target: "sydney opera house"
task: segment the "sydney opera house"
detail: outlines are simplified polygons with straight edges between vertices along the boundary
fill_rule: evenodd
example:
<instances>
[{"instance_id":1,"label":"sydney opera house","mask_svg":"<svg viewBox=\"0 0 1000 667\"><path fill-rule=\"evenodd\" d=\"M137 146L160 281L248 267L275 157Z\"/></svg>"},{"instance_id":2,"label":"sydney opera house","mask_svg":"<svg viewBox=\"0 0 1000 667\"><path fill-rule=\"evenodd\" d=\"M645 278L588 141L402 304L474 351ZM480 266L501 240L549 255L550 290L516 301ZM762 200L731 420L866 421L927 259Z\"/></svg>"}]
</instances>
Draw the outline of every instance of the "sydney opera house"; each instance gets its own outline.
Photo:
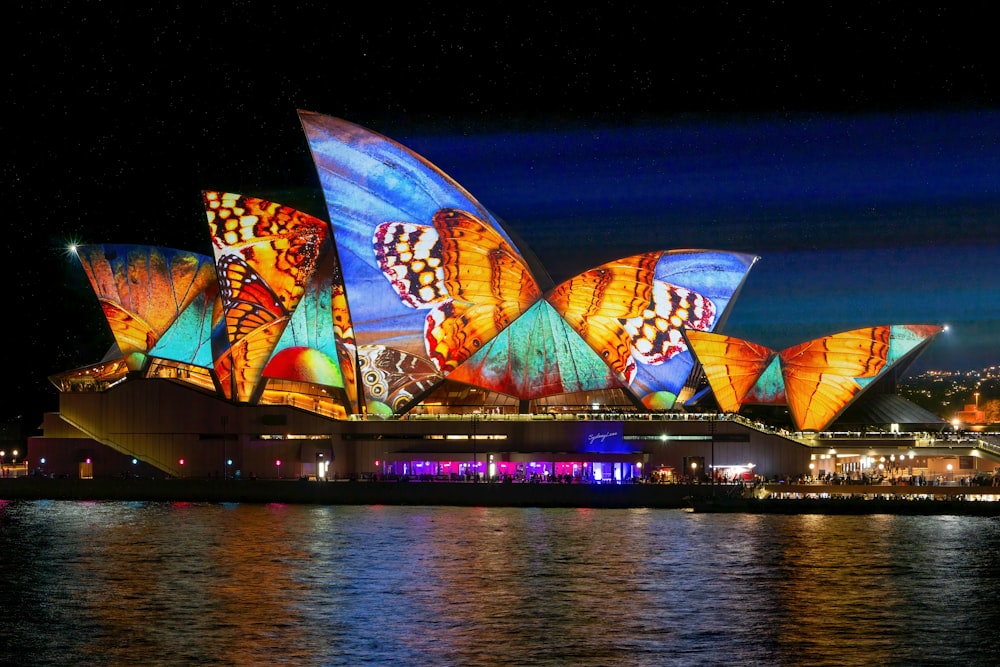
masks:
<instances>
[{"instance_id":1,"label":"sydney opera house","mask_svg":"<svg viewBox=\"0 0 1000 667\"><path fill-rule=\"evenodd\" d=\"M551 479L598 482L687 477L847 473L863 470L889 454L912 469L933 469L935 457L954 455L963 469L981 467L980 452L937 451L944 423L895 395L897 378L942 329L934 324L883 324L837 333L781 350L724 335L725 323L758 256L700 249L658 249L593 267L558 285L515 236L463 188L420 156L380 135L333 117L299 112L329 212L326 220L247 194L207 191L203 197L212 257L178 249L113 244L80 246L75 251L115 340L105 359L51 377L60 397L59 412L46 414L42 435L29 439L30 467L46 474L78 476L274 477L325 480L390 475L421 479Z\"/></svg>"}]
</instances>

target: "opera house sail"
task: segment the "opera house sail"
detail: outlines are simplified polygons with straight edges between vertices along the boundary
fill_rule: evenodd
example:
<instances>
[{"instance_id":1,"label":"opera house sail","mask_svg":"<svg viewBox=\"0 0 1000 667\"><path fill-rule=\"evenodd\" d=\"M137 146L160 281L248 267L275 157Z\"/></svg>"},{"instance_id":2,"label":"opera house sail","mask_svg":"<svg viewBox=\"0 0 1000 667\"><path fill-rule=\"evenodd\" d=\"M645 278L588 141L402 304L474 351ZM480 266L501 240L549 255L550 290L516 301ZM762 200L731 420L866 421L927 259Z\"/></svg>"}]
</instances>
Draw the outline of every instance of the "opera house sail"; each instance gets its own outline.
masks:
<instances>
[{"instance_id":1,"label":"opera house sail","mask_svg":"<svg viewBox=\"0 0 1000 667\"><path fill-rule=\"evenodd\" d=\"M464 188L424 158L380 134L333 117L300 110L299 117L321 186L327 220L248 194L209 190L201 192L212 256L167 248L108 244L81 246L76 254L107 321L114 344L103 360L50 378L66 394L136 390L137 383L154 381L160 407L182 400L178 386L210 401L197 425L186 425L190 442L215 442L224 452L249 451L233 439L258 438L263 453L270 438L290 438L288 424L304 414L317 421L299 427L350 448L346 424L453 415L578 415L599 410L640 414L683 414L710 388L721 411L736 415L749 404L787 404L797 430L823 430L875 381L918 353L941 329L932 325L879 325L836 334L780 351L724 335L722 331L757 255L706 249L655 249L581 269L578 274L556 285L532 252ZM61 404L62 420L83 438L155 463L156 468L177 475L196 458L175 456L179 425L163 424L154 438L137 436L150 419L109 426L78 398ZM586 428L544 435L546 452L573 451ZM246 408L292 408L290 415L264 414L248 419ZM384 456L348 454L346 466L363 470L362 458L386 461ZM458 436L429 432L405 436L422 442ZM621 452L627 450L622 429L612 439ZM472 436L502 439L500 432ZM147 454L153 439L159 455ZM294 456L314 456L300 448Z\"/></svg>"}]
</instances>

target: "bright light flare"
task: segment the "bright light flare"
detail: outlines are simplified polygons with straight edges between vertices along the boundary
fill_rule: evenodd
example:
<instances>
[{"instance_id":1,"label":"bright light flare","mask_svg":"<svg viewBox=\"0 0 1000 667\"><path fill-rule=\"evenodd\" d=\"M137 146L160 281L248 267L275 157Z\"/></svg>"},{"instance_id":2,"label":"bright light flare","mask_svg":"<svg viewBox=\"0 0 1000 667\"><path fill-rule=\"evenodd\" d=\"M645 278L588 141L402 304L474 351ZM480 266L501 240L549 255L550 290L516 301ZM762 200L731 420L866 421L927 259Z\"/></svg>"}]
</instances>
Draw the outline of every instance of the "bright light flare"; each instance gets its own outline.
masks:
<instances>
[{"instance_id":1,"label":"bright light flare","mask_svg":"<svg viewBox=\"0 0 1000 667\"><path fill-rule=\"evenodd\" d=\"M80 245L79 240L75 239L68 240L64 248L64 255L68 258L78 258L78 249Z\"/></svg>"}]
</instances>

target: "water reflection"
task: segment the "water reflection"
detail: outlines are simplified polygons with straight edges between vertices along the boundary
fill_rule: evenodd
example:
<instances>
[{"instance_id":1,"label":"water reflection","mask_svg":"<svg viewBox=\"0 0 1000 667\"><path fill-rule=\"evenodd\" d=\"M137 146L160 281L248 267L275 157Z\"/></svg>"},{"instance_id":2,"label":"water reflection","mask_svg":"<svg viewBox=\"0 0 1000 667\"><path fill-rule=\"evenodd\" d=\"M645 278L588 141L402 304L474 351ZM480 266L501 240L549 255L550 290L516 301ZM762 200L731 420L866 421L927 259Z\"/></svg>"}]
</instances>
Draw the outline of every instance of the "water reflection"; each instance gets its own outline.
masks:
<instances>
[{"instance_id":1,"label":"water reflection","mask_svg":"<svg viewBox=\"0 0 1000 667\"><path fill-rule=\"evenodd\" d=\"M973 517L844 517L687 514L681 511L414 507L331 507L223 504L0 502L0 595L4 600L0 652L24 664L262 664L276 661L310 665L359 664L723 664L995 664L993 649L986 644L1000 619L994 595L1000 576L1000 521Z\"/></svg>"}]
</instances>

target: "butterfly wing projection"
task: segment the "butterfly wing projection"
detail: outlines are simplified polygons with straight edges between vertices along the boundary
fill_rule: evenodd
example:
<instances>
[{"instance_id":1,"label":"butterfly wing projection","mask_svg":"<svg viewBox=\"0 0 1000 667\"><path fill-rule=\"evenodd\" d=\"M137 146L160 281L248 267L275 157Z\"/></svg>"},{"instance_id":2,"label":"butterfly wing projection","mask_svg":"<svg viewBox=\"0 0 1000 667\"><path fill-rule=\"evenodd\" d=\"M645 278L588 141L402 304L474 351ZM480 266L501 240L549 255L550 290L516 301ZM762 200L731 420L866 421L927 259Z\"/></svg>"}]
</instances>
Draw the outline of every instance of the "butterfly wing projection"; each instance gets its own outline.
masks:
<instances>
[{"instance_id":1,"label":"butterfly wing projection","mask_svg":"<svg viewBox=\"0 0 1000 667\"><path fill-rule=\"evenodd\" d=\"M216 308L221 309L218 281L214 279L180 314L175 321L158 341L151 351L150 356L208 369L213 368L213 356L211 344L213 313Z\"/></svg>"},{"instance_id":2,"label":"butterfly wing projection","mask_svg":"<svg viewBox=\"0 0 1000 667\"><path fill-rule=\"evenodd\" d=\"M322 221L294 209L266 200L230 193L206 191L203 197L216 260L223 314L221 322L230 348L216 355L216 369L223 387L238 400L249 401L258 390L264 367L274 353L291 313L299 303L324 251L329 251L327 226Z\"/></svg>"},{"instance_id":3,"label":"butterfly wing projection","mask_svg":"<svg viewBox=\"0 0 1000 667\"><path fill-rule=\"evenodd\" d=\"M711 330L719 323L725 310L756 258L749 255L711 251L658 251L633 256L612 262L583 273L556 287L547 299L609 365L634 394L650 409L667 409L673 406L692 371L694 362L682 334L684 329Z\"/></svg>"},{"instance_id":4,"label":"butterfly wing projection","mask_svg":"<svg viewBox=\"0 0 1000 667\"><path fill-rule=\"evenodd\" d=\"M682 333L683 329L698 330L710 330L715 323L717 314L715 304L708 297L686 288L655 280L653 287L652 301L642 315L632 318L625 322L625 327L633 342L634 355L649 366L666 362L687 349Z\"/></svg>"},{"instance_id":5,"label":"butterfly wing projection","mask_svg":"<svg viewBox=\"0 0 1000 667\"><path fill-rule=\"evenodd\" d=\"M358 346L358 370L366 395L370 398L367 405L369 413L386 416L403 412L411 405L414 399L422 395L442 380L436 368L424 358L383 346Z\"/></svg>"},{"instance_id":6,"label":"butterfly wing projection","mask_svg":"<svg viewBox=\"0 0 1000 667\"><path fill-rule=\"evenodd\" d=\"M365 294L365 299L352 299L351 311L358 344L379 344L427 358L445 375L455 371L530 308L549 287L547 277L531 256L521 253L497 220L457 184L418 155L380 135L341 120L307 112L298 113L314 159L336 239L348 294ZM710 251L680 251L660 254L651 279L644 275L631 289L651 290L647 298L628 294L627 278L607 283L598 273L574 279L574 284L552 297L551 303L611 365L621 381L629 379L631 392L650 405L672 407L694 366L675 322L708 329L716 326L755 257ZM539 351L523 341L508 340L518 346L517 354L533 354Z\"/></svg>"},{"instance_id":7,"label":"butterfly wing projection","mask_svg":"<svg viewBox=\"0 0 1000 667\"><path fill-rule=\"evenodd\" d=\"M537 302L450 374L448 379L480 387L525 400L555 395L620 387L622 383L605 362L569 325L546 300Z\"/></svg>"},{"instance_id":8,"label":"butterfly wing projection","mask_svg":"<svg viewBox=\"0 0 1000 667\"><path fill-rule=\"evenodd\" d=\"M885 369L889 353L891 329L890 325L856 329L820 338L785 349L779 354L789 406L799 430L820 430L833 420L862 389L858 379L876 377Z\"/></svg>"},{"instance_id":9,"label":"butterfly wing projection","mask_svg":"<svg viewBox=\"0 0 1000 667\"><path fill-rule=\"evenodd\" d=\"M263 377L306 382L344 390L352 405L356 400L353 365L353 334L350 329L350 317L335 255L332 251L323 253L301 299L292 314L271 358L263 370Z\"/></svg>"},{"instance_id":10,"label":"butterfly wing projection","mask_svg":"<svg viewBox=\"0 0 1000 667\"><path fill-rule=\"evenodd\" d=\"M659 305L650 309L644 328L650 332L659 332L659 343L651 347L656 356L651 358L640 349L636 377L631 386L632 392L639 397L648 409L670 408L677 402L683 403L693 395L695 388L691 380L696 364L680 330L716 331L725 322L732 303L742 286L750 269L758 259L755 255L711 250L688 249L664 251L656 265L655 284L665 289L654 291L654 297Z\"/></svg>"},{"instance_id":11,"label":"butterfly wing projection","mask_svg":"<svg viewBox=\"0 0 1000 667\"><path fill-rule=\"evenodd\" d=\"M524 256L497 219L456 182L418 154L379 134L336 118L303 111L298 112L317 169L335 239L347 294L350 298L352 327L358 345L380 345L427 359L443 374L456 368L538 296L549 280L533 258ZM529 276L511 297L515 283L505 277L520 271Z\"/></svg>"},{"instance_id":12,"label":"butterfly wing projection","mask_svg":"<svg viewBox=\"0 0 1000 667\"><path fill-rule=\"evenodd\" d=\"M730 336L704 331L686 330L684 335L702 366L720 409L726 412L738 413L749 392L775 357L776 352L758 344Z\"/></svg>"},{"instance_id":13,"label":"butterfly wing projection","mask_svg":"<svg viewBox=\"0 0 1000 667\"><path fill-rule=\"evenodd\" d=\"M280 337L289 314L278 298L259 274L237 255L222 255L217 266L223 310L222 327L229 345L229 349L216 359L216 369L223 387L232 389L232 397L246 402L255 390L262 371Z\"/></svg>"},{"instance_id":14,"label":"butterfly wing projection","mask_svg":"<svg viewBox=\"0 0 1000 667\"><path fill-rule=\"evenodd\" d=\"M431 226L394 222L381 223L376 229L373 239L374 253L381 271L403 303L411 307L428 309L423 332L426 355L443 375L451 372L508 326L540 298L540 291L525 263L509 243L481 220L468 212L443 208L433 215Z\"/></svg>"},{"instance_id":15,"label":"butterfly wing projection","mask_svg":"<svg viewBox=\"0 0 1000 667\"><path fill-rule=\"evenodd\" d=\"M355 412L360 412L359 406L362 399L358 394L357 344L356 342L345 290L339 270L332 284L331 304L334 338L345 391L349 401L355 408Z\"/></svg>"},{"instance_id":16,"label":"butterfly wing projection","mask_svg":"<svg viewBox=\"0 0 1000 667\"><path fill-rule=\"evenodd\" d=\"M222 255L217 264L220 287L220 291L225 311L225 324L231 340L237 341L248 336L258 329L288 315L288 311L274 292L257 271L237 255Z\"/></svg>"},{"instance_id":17,"label":"butterfly wing projection","mask_svg":"<svg viewBox=\"0 0 1000 667\"><path fill-rule=\"evenodd\" d=\"M179 316L216 278L210 258L194 253L158 247L127 245L86 245L77 248L77 255L100 302L117 343L131 371L142 369L152 348Z\"/></svg>"},{"instance_id":18,"label":"butterfly wing projection","mask_svg":"<svg viewBox=\"0 0 1000 667\"><path fill-rule=\"evenodd\" d=\"M868 382L882 374L895 358L891 351L894 330L902 329L891 325L861 328L819 338L787 348L778 353L763 346L733 337L686 330L685 335L703 367L721 409L736 413L744 402L756 402L759 396L784 396L798 430L821 430L830 424L861 391ZM776 354L780 367L781 389L760 388L763 381L770 376ZM916 336L907 336L912 328L905 327L897 337L907 341L899 345L901 354L915 345Z\"/></svg>"},{"instance_id":19,"label":"butterfly wing projection","mask_svg":"<svg viewBox=\"0 0 1000 667\"><path fill-rule=\"evenodd\" d=\"M632 354L638 333L634 323L644 318L653 300L655 266L660 253L647 253L608 263L579 275L557 286L546 299L599 355L628 385L635 378L636 361ZM645 349L650 352L655 342L650 341ZM627 321L633 323L632 331L626 328Z\"/></svg>"},{"instance_id":20,"label":"butterfly wing projection","mask_svg":"<svg viewBox=\"0 0 1000 667\"><path fill-rule=\"evenodd\" d=\"M105 318L112 330L115 341L123 355L130 370L139 370L145 365L146 353L155 346L157 338L151 325L138 316L124 309L120 304L110 301L102 300L101 305Z\"/></svg>"}]
</instances>

